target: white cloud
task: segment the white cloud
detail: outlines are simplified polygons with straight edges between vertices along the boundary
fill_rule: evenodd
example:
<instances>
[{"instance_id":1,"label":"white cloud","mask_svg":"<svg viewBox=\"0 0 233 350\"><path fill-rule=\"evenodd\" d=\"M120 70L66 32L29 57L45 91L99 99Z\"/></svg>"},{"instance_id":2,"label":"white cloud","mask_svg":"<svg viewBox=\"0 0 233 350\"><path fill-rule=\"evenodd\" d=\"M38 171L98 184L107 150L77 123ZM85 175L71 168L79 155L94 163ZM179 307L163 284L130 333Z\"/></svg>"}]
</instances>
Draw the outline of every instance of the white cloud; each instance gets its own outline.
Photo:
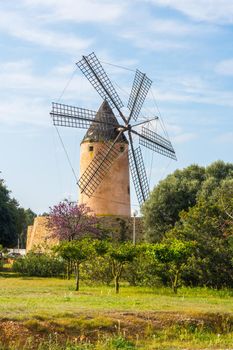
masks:
<instances>
[{"instance_id":1,"label":"white cloud","mask_svg":"<svg viewBox=\"0 0 233 350\"><path fill-rule=\"evenodd\" d=\"M24 4L32 8L37 7L43 14L41 16L45 19L55 21L63 21L86 22L90 22L111 23L119 18L126 10L126 2L118 1L118 2L106 0L23 0ZM42 12L44 7L47 11Z\"/></svg>"},{"instance_id":2,"label":"white cloud","mask_svg":"<svg viewBox=\"0 0 233 350\"><path fill-rule=\"evenodd\" d=\"M24 123L34 125L47 126L51 125L50 122L48 110L48 106L42 100L34 98L28 98L20 96L19 98L9 98L1 102L0 107L0 120L1 124L6 124L11 125Z\"/></svg>"},{"instance_id":3,"label":"white cloud","mask_svg":"<svg viewBox=\"0 0 233 350\"><path fill-rule=\"evenodd\" d=\"M162 81L160 78L160 84L154 88L154 93L158 101L164 101L173 102L178 104L191 103L205 104L221 106L225 106L233 107L233 92L229 90L223 88L221 89L216 86L213 86L212 82L197 75L195 76L189 75L185 76L181 74L177 73L170 75L164 75Z\"/></svg>"},{"instance_id":4,"label":"white cloud","mask_svg":"<svg viewBox=\"0 0 233 350\"><path fill-rule=\"evenodd\" d=\"M233 76L233 59L226 59L228 60L224 60L218 63L215 68L215 71L219 74L227 76Z\"/></svg>"},{"instance_id":5,"label":"white cloud","mask_svg":"<svg viewBox=\"0 0 233 350\"><path fill-rule=\"evenodd\" d=\"M119 28L119 36L130 41L132 45L137 46L135 47L146 49L151 51L174 50L187 48L194 49L194 38L202 38L211 32L216 32L216 28L214 26L203 24L193 24L186 20L182 20L163 18L144 11L140 12L140 8L138 9L133 9L133 20L128 20L124 25Z\"/></svg>"},{"instance_id":6,"label":"white cloud","mask_svg":"<svg viewBox=\"0 0 233 350\"><path fill-rule=\"evenodd\" d=\"M20 15L13 12L5 11L2 10L0 13L0 31L7 33L7 34L17 38L23 40L51 49L56 50L60 50L65 51L69 53L73 53L74 51L83 50L89 47L92 43L92 39L86 39L80 38L76 35L68 34L70 33L65 34L60 32L43 29L40 26L40 22L36 20L32 21L25 13Z\"/></svg>"},{"instance_id":7,"label":"white cloud","mask_svg":"<svg viewBox=\"0 0 233 350\"><path fill-rule=\"evenodd\" d=\"M127 28L122 34L121 32L121 37L128 40L136 47L141 49L145 49L148 51L161 51L175 49L183 49L188 46L188 44L170 39L165 38L163 39L160 38L152 35L151 34L147 35L147 33L143 33L140 31L135 30L131 30L127 31Z\"/></svg>"},{"instance_id":8,"label":"white cloud","mask_svg":"<svg viewBox=\"0 0 233 350\"><path fill-rule=\"evenodd\" d=\"M120 37L129 40L131 44L139 48L146 49L150 51L159 51L175 49L182 49L186 48L190 46L190 44L187 40L187 36L196 35L201 32L201 28L194 25L188 23L175 20L162 19L157 17L153 17L149 14L145 14L135 13L136 19L133 21L125 24L119 31Z\"/></svg>"},{"instance_id":9,"label":"white cloud","mask_svg":"<svg viewBox=\"0 0 233 350\"><path fill-rule=\"evenodd\" d=\"M202 21L222 24L233 23L233 2L230 0L145 0L157 5L165 7L169 7L181 12L197 21Z\"/></svg>"},{"instance_id":10,"label":"white cloud","mask_svg":"<svg viewBox=\"0 0 233 350\"><path fill-rule=\"evenodd\" d=\"M171 138L173 143L176 144L180 144L185 143L192 140L197 138L199 136L195 133L190 133L186 132L188 133L183 133L176 135L172 137Z\"/></svg>"},{"instance_id":11,"label":"white cloud","mask_svg":"<svg viewBox=\"0 0 233 350\"><path fill-rule=\"evenodd\" d=\"M180 37L188 35L196 35L200 33L204 34L203 33L203 26L194 25L189 23L176 20L163 19L157 18L152 18L148 25L149 30L155 34L156 33L162 35L160 34L168 35L172 37L176 36L180 36Z\"/></svg>"},{"instance_id":12,"label":"white cloud","mask_svg":"<svg viewBox=\"0 0 233 350\"><path fill-rule=\"evenodd\" d=\"M1 83L0 90L2 94L8 90L9 95L12 95L12 91L18 95L22 94L38 96L44 97L49 96L58 96L66 85L70 78L72 72L73 75L75 69L74 65L70 65L69 70L67 65L62 65L55 67L50 71L42 75L36 72L32 62L28 60L20 60L4 63L6 62L0 62L0 77ZM69 98L77 98L77 94L82 87L83 94L91 94L91 87L89 83L82 75L77 73L73 78L69 88Z\"/></svg>"},{"instance_id":13,"label":"white cloud","mask_svg":"<svg viewBox=\"0 0 233 350\"><path fill-rule=\"evenodd\" d=\"M76 74L65 91L62 91L70 79L70 72L67 72L67 66L62 66L54 67L54 69L43 75L35 72L35 68L31 61L20 61L5 62L0 63L0 82L1 80L0 92L2 99L0 107L0 122L7 124L22 123L48 125L49 117L49 111L51 107L51 101L57 101L61 95L60 103L68 103L82 107L91 108L95 109L98 104L101 100L85 78L80 74ZM95 106L93 102L96 102Z\"/></svg>"}]
</instances>

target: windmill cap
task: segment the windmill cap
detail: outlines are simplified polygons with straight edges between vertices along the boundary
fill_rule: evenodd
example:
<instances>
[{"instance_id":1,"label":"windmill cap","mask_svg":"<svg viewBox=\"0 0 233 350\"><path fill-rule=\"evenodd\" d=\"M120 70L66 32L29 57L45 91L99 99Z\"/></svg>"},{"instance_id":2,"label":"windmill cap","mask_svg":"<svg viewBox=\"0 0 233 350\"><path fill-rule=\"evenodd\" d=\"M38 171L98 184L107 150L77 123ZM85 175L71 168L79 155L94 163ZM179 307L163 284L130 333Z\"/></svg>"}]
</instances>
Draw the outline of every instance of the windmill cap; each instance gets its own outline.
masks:
<instances>
[{"instance_id":1,"label":"windmill cap","mask_svg":"<svg viewBox=\"0 0 233 350\"><path fill-rule=\"evenodd\" d=\"M81 143L86 142L95 142L114 141L119 133L116 127L120 125L111 108L108 102L104 100L95 116L95 121L97 122L92 122L83 139ZM123 132L117 142L120 143L128 143L128 142Z\"/></svg>"}]
</instances>

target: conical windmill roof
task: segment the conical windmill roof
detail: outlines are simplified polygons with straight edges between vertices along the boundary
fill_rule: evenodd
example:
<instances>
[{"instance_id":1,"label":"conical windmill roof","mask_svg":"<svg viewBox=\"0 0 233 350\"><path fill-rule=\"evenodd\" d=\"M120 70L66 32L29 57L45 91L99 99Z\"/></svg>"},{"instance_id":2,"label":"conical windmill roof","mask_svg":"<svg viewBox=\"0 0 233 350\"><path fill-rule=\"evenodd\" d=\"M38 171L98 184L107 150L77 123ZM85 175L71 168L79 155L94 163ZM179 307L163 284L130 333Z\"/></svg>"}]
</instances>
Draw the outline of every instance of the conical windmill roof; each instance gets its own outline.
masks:
<instances>
[{"instance_id":1,"label":"conical windmill roof","mask_svg":"<svg viewBox=\"0 0 233 350\"><path fill-rule=\"evenodd\" d=\"M120 125L111 108L106 100L101 104L101 105L97 113L96 114L95 119L96 121L100 121L102 123L92 123L86 133L82 141L83 142L87 141L92 142L111 141L115 140L115 139L119 133L119 131L117 131L117 126L121 126ZM128 143L128 142L124 134L122 134L118 140L118 142L123 142Z\"/></svg>"}]
</instances>

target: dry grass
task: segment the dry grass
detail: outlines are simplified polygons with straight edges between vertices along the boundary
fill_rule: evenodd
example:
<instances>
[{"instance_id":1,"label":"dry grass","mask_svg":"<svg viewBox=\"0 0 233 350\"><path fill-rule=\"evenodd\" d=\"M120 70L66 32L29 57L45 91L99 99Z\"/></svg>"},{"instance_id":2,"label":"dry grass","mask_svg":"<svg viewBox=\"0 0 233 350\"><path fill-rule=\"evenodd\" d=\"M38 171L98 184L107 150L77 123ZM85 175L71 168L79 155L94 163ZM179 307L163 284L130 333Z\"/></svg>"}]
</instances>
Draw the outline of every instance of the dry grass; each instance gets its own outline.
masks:
<instances>
[{"instance_id":1,"label":"dry grass","mask_svg":"<svg viewBox=\"0 0 233 350\"><path fill-rule=\"evenodd\" d=\"M68 350L103 349L154 349L233 349L231 342L233 323L233 315L232 290L219 291L204 289L181 289L176 296L168 288L157 289L123 286L119 295L114 294L114 287L98 286L81 286L81 292L74 292L74 282L56 279L0 277L0 299L1 337L3 342L7 343L6 339L12 339L15 343L11 345L13 350L18 341L22 349L25 344L25 339L34 339L31 345L24 349L46 349L55 350L66 349L67 338L73 345L74 341L82 342L82 347L67 347ZM116 347L113 339L122 339L122 347ZM51 334L56 336L57 345L51 338ZM128 344L125 338L132 342L132 346ZM95 347L91 346L88 342L95 343ZM49 338L52 346L42 344L48 344Z\"/></svg>"}]
</instances>

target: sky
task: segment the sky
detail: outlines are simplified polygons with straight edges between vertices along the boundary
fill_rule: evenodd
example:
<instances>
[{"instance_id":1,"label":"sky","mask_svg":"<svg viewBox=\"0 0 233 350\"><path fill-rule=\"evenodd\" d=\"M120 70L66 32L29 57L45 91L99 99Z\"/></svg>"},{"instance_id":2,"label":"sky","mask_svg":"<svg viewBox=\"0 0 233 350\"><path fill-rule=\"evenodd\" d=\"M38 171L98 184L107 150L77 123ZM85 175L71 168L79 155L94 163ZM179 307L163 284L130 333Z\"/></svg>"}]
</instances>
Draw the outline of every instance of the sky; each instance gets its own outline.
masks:
<instances>
[{"instance_id":1,"label":"sky","mask_svg":"<svg viewBox=\"0 0 233 350\"><path fill-rule=\"evenodd\" d=\"M232 109L233 105L233 1L225 0L24 0L0 1L0 151L0 177L4 179L7 186L23 208L30 208L38 214L47 212L49 208L65 198L76 201L78 197L78 191L71 165L78 179L79 175L79 145L86 131L72 128L59 128L60 139L49 115L52 101L97 110L102 102L100 97L75 65L84 55L95 52L126 106L136 68L146 73L153 84L142 109L140 118L161 117L151 127L163 136L168 134L176 152L177 162L143 149L145 164L151 189L175 169L181 169L193 163L205 166L219 159L232 163L233 135ZM132 210L138 209L138 203L132 186L131 194ZM71 164L67 160L66 151Z\"/></svg>"}]
</instances>

